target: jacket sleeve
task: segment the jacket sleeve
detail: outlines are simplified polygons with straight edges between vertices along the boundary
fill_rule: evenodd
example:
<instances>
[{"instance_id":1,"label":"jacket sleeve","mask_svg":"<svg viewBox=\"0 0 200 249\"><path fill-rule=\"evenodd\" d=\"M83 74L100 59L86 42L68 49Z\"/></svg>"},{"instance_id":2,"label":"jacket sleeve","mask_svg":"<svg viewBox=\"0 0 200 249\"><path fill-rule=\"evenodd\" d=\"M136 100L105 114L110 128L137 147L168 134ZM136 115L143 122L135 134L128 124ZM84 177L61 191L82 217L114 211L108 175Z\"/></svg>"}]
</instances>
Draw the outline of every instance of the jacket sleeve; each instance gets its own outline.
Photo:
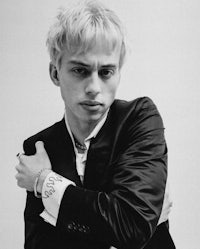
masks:
<instances>
[{"instance_id":1,"label":"jacket sleeve","mask_svg":"<svg viewBox=\"0 0 200 249\"><path fill-rule=\"evenodd\" d=\"M120 151L114 162L109 167L109 186L107 192L99 192L78 187L70 186L65 191L60 208L57 223L57 227L76 234L80 227L84 230L85 236L89 236L94 238L98 241L104 241L118 248L129 248L140 249L148 242L156 228L159 217L161 212L165 189L167 174L167 149L165 141L163 123L159 113L156 107L150 99L144 98L134 107L134 111L130 111L125 120L121 132L121 139L119 136L118 143L122 144Z\"/></svg>"}]
</instances>

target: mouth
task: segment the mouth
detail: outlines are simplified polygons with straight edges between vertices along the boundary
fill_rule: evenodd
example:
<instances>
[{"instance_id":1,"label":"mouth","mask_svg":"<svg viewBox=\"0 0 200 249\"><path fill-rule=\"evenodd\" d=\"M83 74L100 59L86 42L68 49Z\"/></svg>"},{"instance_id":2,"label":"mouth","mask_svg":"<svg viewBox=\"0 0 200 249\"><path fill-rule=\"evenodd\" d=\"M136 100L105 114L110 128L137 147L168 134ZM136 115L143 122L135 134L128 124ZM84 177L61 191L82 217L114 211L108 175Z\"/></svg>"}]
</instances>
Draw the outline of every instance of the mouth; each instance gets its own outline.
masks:
<instances>
[{"instance_id":1,"label":"mouth","mask_svg":"<svg viewBox=\"0 0 200 249\"><path fill-rule=\"evenodd\" d=\"M82 107L88 111L98 111L99 109L100 107L101 109L102 103L97 101L91 100L86 100L80 103Z\"/></svg>"}]
</instances>

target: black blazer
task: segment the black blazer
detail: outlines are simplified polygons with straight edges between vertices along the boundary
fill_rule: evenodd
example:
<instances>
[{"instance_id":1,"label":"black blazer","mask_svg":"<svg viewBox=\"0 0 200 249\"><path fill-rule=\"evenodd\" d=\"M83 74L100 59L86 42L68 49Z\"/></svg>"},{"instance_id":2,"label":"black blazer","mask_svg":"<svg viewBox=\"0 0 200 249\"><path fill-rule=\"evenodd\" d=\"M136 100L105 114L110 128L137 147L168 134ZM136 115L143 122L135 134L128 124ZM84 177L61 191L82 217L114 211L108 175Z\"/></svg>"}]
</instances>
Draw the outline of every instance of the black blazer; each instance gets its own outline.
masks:
<instances>
[{"instance_id":1,"label":"black blazer","mask_svg":"<svg viewBox=\"0 0 200 249\"><path fill-rule=\"evenodd\" d=\"M163 122L156 107L150 99L145 97L130 102L115 100L111 107L106 121L96 137L92 139L87 158L84 180L82 184L76 170L75 155L72 142L67 130L64 119L61 121L31 137L24 142L24 148L25 154L30 155L35 154L35 141L43 141L51 162L53 171L75 182L77 187L69 186L65 191L59 211L56 227L52 226L44 221L39 215L44 208L42 200L34 197L33 193L27 191L27 200L24 214L25 218L25 249L32 249L108 249L111 245L117 248L126 248L139 249L144 247L148 249L174 248L166 223L156 226L161 212L167 175L167 149L164 136Z\"/></svg>"}]
</instances>

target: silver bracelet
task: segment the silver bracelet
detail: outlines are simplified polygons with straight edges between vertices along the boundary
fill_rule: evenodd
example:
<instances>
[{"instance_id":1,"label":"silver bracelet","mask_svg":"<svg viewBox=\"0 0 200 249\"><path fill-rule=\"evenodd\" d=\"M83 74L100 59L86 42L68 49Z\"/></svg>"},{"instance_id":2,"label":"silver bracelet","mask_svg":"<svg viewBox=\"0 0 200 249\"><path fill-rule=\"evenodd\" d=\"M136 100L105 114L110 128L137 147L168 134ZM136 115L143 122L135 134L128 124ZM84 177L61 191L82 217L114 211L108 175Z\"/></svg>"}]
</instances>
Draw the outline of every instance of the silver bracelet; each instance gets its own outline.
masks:
<instances>
[{"instance_id":1,"label":"silver bracelet","mask_svg":"<svg viewBox=\"0 0 200 249\"><path fill-rule=\"evenodd\" d=\"M50 171L51 171L51 169L45 168L41 169L37 174L34 182L34 194L36 198L42 198L42 195L40 194L38 194L37 190L37 186L41 175L43 171L47 170Z\"/></svg>"}]
</instances>

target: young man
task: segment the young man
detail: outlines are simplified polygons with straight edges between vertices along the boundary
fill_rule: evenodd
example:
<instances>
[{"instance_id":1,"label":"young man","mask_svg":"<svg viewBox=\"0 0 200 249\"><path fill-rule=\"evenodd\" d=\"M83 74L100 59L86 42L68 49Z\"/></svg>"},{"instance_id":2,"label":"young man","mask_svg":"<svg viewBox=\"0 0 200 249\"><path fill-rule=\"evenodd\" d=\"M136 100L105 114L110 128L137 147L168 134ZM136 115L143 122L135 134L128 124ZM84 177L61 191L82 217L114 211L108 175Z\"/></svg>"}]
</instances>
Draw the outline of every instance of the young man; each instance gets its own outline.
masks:
<instances>
[{"instance_id":1,"label":"young man","mask_svg":"<svg viewBox=\"0 0 200 249\"><path fill-rule=\"evenodd\" d=\"M27 190L27 199L25 211L25 249L62 249L67 248L80 249L107 249L113 246L117 248L144 248L149 249L174 248L168 229L168 215L170 204L167 193L164 198L167 175L167 151L162 120L153 102L147 97L137 99L130 102L114 99L120 80L120 72L124 59L126 51L122 26L117 16L97 1L81 1L78 5L61 11L57 17L57 21L51 28L48 35L47 44L50 54L50 76L54 84L59 87L65 106L65 114L63 119L50 127L27 139L24 143L25 154L18 155L19 163L16 167L18 172L16 176L19 186Z\"/></svg>"}]
</instances>

